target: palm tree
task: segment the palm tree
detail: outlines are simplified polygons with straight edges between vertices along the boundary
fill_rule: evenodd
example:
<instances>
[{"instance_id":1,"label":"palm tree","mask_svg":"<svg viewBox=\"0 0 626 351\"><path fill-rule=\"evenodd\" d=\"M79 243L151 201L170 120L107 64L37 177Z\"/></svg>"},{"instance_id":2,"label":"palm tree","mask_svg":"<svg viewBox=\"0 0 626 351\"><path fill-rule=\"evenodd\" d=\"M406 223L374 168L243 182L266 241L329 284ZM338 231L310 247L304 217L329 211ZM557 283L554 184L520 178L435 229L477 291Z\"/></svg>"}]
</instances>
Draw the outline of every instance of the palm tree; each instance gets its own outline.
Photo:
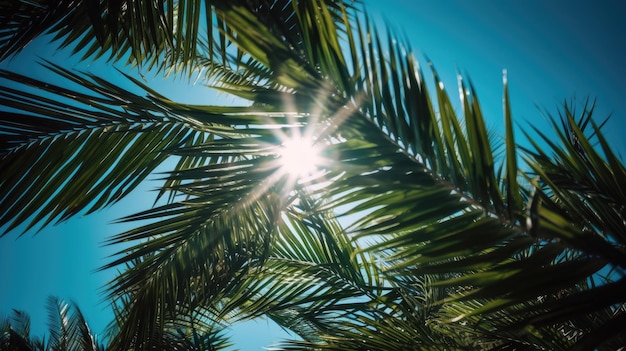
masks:
<instances>
[{"instance_id":1,"label":"palm tree","mask_svg":"<svg viewBox=\"0 0 626 351\"><path fill-rule=\"evenodd\" d=\"M11 318L5 318L0 321L2 336L0 344L2 350L30 351L45 351L49 350L68 351L99 351L104 350L103 345L98 342L97 337L93 335L80 309L73 303L68 303L50 295L47 305L49 316L48 324L49 330L49 339L30 338L30 317L22 311L14 310Z\"/></svg>"},{"instance_id":2,"label":"palm tree","mask_svg":"<svg viewBox=\"0 0 626 351\"><path fill-rule=\"evenodd\" d=\"M493 349L506 350L615 349L626 342L624 304L626 168L611 150L593 116L593 102L578 108L565 104L553 123L555 138L536 128L530 149L516 146L506 80L503 85L506 140L501 145L486 129L482 109L472 84L459 79L461 117L433 67L434 97L408 45L380 33L347 1L261 1L154 2L131 1L38 3L30 1L5 3L0 20L5 29L0 46L1 57L10 57L36 35L49 31L87 57L107 56L133 64L204 78L220 90L251 102L243 106L200 106L175 103L128 75L128 79L146 92L143 97L86 72L74 72L49 62L42 63L62 79L82 85L81 92L1 70L0 78L26 89L0 88L0 102L8 108L2 118L2 188L0 224L12 229L22 223L45 225L116 203L166 159L178 160L157 194L168 203L125 217L122 221L150 221L109 239L109 244L133 243L104 268L125 267L109 287L109 296L118 310L112 333L111 349L162 349L172 325L184 329L199 323L207 332L213 326L265 315L300 337L277 347L283 350ZM297 174L288 172L283 162L292 139L315 145L320 155L314 169ZM71 97L71 104L53 97Z\"/></svg>"},{"instance_id":3,"label":"palm tree","mask_svg":"<svg viewBox=\"0 0 626 351\"><path fill-rule=\"evenodd\" d=\"M104 351L106 348L92 332L82 312L76 303L68 303L53 296L49 296L47 307L49 316L48 325L48 337L39 338L30 336L30 317L23 311L14 310L11 317L6 317L0 320L0 349L10 351L46 351L50 350L59 351ZM214 324L203 325L200 318L190 318L186 325L169 325L164 333L164 339L160 341L163 349L172 350L185 350L208 351L224 350L230 346L223 333L223 329Z\"/></svg>"}]
</instances>

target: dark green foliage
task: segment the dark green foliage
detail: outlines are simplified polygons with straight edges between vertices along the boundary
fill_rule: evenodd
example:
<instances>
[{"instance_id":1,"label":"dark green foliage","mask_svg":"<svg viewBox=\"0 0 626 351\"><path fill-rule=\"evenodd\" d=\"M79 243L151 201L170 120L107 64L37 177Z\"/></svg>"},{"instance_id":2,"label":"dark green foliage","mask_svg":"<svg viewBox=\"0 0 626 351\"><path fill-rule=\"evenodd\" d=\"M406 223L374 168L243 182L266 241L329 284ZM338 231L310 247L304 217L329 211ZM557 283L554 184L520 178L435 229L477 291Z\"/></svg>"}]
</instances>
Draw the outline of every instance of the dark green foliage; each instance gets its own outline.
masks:
<instances>
[{"instance_id":1,"label":"dark green foliage","mask_svg":"<svg viewBox=\"0 0 626 351\"><path fill-rule=\"evenodd\" d=\"M409 47L374 29L366 16L342 1L269 1L213 2L181 1L151 8L148 2L101 2L111 10L107 14L81 1L72 14L88 13L77 23L75 15L53 20L53 31L92 56L130 57L129 62L168 69L180 74L204 67L202 78L222 91L250 101L244 106L199 106L176 103L129 77L146 95L138 96L101 78L44 62L61 80L72 81L90 90L89 95L3 71L0 78L39 89L30 95L3 85L0 91L1 104L12 109L2 113L1 184L4 190L0 223L10 225L65 220L78 213L96 210L122 198L166 159L178 159L158 193L167 203L126 217L122 221L143 221L136 228L109 238L110 245L129 244L104 268L123 267L107 291L117 311L110 344L113 349L184 349L193 343L199 349L227 347L220 325L265 316L300 337L277 346L278 350L385 350L432 349L555 350L588 349L611 350L626 342L624 330L626 171L592 117L593 104L586 104L579 116L565 104L558 119L552 117L555 139L541 128L534 131L546 146L530 139L531 146L523 149L516 145L506 79L504 85L505 144L495 145L485 125L486 113L472 84L459 78L460 104L454 104L431 64L434 85L429 85ZM282 143L294 136L312 137L323 158L314 174L300 178L285 172L281 162ZM3 38L2 57L13 55L23 42ZM205 37L197 29L203 15L209 29ZM24 32L24 38L50 29L43 26ZM147 17L155 19L146 29L137 24ZM43 7L35 16L56 15ZM67 105L49 96L73 98ZM18 22L14 30L22 33L24 22Z\"/></svg>"}]
</instances>

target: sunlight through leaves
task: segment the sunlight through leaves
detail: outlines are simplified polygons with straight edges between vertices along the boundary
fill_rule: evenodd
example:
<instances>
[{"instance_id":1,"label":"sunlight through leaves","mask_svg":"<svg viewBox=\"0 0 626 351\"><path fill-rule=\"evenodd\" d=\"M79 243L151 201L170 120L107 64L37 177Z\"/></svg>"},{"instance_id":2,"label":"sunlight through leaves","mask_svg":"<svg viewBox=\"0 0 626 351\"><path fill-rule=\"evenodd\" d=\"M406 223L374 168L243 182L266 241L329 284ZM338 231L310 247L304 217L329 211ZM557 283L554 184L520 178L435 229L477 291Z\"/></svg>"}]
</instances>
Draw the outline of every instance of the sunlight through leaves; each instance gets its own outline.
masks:
<instances>
[{"instance_id":1,"label":"sunlight through leaves","mask_svg":"<svg viewBox=\"0 0 626 351\"><path fill-rule=\"evenodd\" d=\"M318 149L309 138L297 137L285 141L282 145L280 155L283 170L288 174L298 177L307 176L315 172L320 162L320 153Z\"/></svg>"}]
</instances>

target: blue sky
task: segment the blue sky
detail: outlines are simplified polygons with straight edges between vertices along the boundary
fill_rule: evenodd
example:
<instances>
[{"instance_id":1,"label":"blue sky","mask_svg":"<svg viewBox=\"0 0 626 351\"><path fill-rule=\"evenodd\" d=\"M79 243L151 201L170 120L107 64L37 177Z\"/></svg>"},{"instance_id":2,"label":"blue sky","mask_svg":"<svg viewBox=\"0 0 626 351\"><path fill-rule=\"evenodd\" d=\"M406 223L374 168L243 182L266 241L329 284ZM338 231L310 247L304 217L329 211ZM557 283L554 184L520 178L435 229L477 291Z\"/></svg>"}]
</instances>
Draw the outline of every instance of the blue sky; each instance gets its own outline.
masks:
<instances>
[{"instance_id":1,"label":"blue sky","mask_svg":"<svg viewBox=\"0 0 626 351\"><path fill-rule=\"evenodd\" d=\"M409 40L418 58L423 64L425 55L433 62L451 94L456 92L456 74L460 72L472 80L491 126L497 130L502 127L502 70L507 68L514 119L524 129L530 125L547 126L539 108L553 112L566 99L574 98L581 104L586 97L597 98L597 119L614 114L605 131L609 140L622 155L626 152L622 134L626 129L626 20L626 3L616 0L586 1L580 0L557 1L529 0L523 1L501 0L446 1L437 0L367 0L366 7L381 24L385 23ZM116 206L87 217L79 217L60 225L47 227L36 236L31 231L17 240L18 232L13 232L0 239L0 272L4 278L0 296L0 313L6 313L15 308L27 311L33 317L33 333L41 335L46 319L44 305L48 295L77 301L95 331L100 333L110 317L100 294L101 289L114 275L113 271L95 272L116 249L100 246L107 236L126 230L127 225L111 224L118 217L150 207L151 201L146 203L146 193L158 183L146 184ZM93 70L110 79L125 84L109 66L99 63L82 63L38 41L16 59L2 63L0 67L28 74L35 77L52 79L49 73L32 63L38 55L69 67ZM228 103L233 100L217 97L201 86L189 88L184 80L155 78L149 82L159 91L174 100L197 103ZM262 321L233 329L234 340L243 351L268 344L285 335Z\"/></svg>"}]
</instances>

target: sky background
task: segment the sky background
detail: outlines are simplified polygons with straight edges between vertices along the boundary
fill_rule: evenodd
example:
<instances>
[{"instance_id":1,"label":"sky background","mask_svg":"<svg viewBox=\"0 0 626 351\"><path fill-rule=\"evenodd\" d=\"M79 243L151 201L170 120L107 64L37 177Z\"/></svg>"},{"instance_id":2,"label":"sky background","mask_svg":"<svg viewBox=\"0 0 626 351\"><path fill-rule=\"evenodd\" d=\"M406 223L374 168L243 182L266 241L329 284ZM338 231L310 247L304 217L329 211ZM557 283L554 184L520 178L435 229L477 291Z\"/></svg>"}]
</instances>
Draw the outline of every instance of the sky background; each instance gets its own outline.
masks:
<instances>
[{"instance_id":1,"label":"sky background","mask_svg":"<svg viewBox=\"0 0 626 351\"><path fill-rule=\"evenodd\" d=\"M381 29L386 25L410 42L429 80L425 57L432 61L452 96L457 91L456 78L458 72L471 79L476 89L489 125L497 131L502 129L502 70L507 68L513 116L520 127L529 130L529 125L539 126L544 131L548 126L540 111L545 110L555 113L564 100L573 99L579 108L586 98L597 98L596 120L614 114L604 131L615 149L623 156L626 151L622 135L626 129L626 2L615 0L586 1L500 0L453 1L449 0L367 0L364 5ZM34 335L43 335L47 318L44 306L49 295L77 302L95 332L100 334L112 316L101 296L102 287L115 276L113 271L95 272L118 249L101 245L106 238L127 229L131 225L111 224L116 218L150 207L153 198L145 195L159 183L147 183L113 207L86 217L76 217L61 225L47 227L36 235L33 230L19 238L17 229L0 239L0 272L3 278L0 293L0 314L10 312L13 307L28 312L32 318ZM37 79L56 79L34 63L38 55L67 67L89 70L120 84L130 86L108 64L81 62L64 52L57 52L43 41L36 41L17 58L0 64L1 68L27 74ZM199 84L190 88L187 81L147 77L150 85L173 100L190 103L230 103L229 98L215 95ZM236 345L243 350L254 350L276 341L287 335L263 320L234 328L231 332Z\"/></svg>"}]
</instances>

